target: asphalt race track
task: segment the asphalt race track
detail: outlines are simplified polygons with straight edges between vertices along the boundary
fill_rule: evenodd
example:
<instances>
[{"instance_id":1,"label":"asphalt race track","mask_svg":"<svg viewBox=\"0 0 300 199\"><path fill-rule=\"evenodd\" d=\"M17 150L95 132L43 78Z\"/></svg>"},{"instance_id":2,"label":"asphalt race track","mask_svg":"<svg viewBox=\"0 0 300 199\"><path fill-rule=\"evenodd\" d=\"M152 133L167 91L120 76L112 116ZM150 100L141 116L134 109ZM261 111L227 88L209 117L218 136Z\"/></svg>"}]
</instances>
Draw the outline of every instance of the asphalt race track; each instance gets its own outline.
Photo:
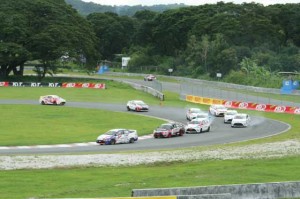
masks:
<instances>
[{"instance_id":1,"label":"asphalt race track","mask_svg":"<svg viewBox=\"0 0 300 199\"><path fill-rule=\"evenodd\" d=\"M155 139L151 136L147 138L142 138L138 141L132 144L102 145L98 145L95 143L96 137L91 139L91 143L87 144L82 143L67 145L48 146L12 147L0 147L0 154L4 155L23 154L45 154L68 153L76 153L81 152L85 153L98 152L116 152L138 150L149 150L170 149L198 146L210 145L237 142L271 136L277 134L284 132L290 128L288 124L260 117L252 117L251 125L246 128L231 128L230 124L224 124L222 117L214 118L210 132L206 132L199 134L186 134L181 137L165 138ZM149 112L129 112L132 114L137 114L162 118L183 123L187 122L185 116L186 112L186 108L176 108L160 106L151 106ZM75 107L110 110L112 111L127 112L125 104L90 103L84 102L68 102L66 106L71 107ZM0 100L0 104L33 104L39 105L36 100ZM103 133L105 132L99 132L99 135ZM152 132L148 133L151 135Z\"/></svg>"}]
</instances>

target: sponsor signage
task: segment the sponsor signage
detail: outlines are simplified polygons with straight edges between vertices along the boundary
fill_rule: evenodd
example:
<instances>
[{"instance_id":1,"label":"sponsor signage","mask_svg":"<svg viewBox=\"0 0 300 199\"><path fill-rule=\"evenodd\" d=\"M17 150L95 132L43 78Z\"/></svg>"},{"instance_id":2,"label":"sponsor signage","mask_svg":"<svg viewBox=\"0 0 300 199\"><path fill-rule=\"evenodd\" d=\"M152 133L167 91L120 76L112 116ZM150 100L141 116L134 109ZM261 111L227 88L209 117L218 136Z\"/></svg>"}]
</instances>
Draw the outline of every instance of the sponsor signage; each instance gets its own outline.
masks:
<instances>
[{"instance_id":1,"label":"sponsor signage","mask_svg":"<svg viewBox=\"0 0 300 199\"><path fill-rule=\"evenodd\" d=\"M103 83L53 83L35 82L0 82L0 87L8 86L15 87L54 87L73 88L90 88L101 89L105 89L105 84Z\"/></svg>"},{"instance_id":2,"label":"sponsor signage","mask_svg":"<svg viewBox=\"0 0 300 199\"><path fill-rule=\"evenodd\" d=\"M6 86L19 87L61 87L62 83L49 83L33 82L5 82L9 85Z\"/></svg>"},{"instance_id":3,"label":"sponsor signage","mask_svg":"<svg viewBox=\"0 0 300 199\"><path fill-rule=\"evenodd\" d=\"M65 88L90 88L101 89L105 89L105 84L101 83L62 83L62 87Z\"/></svg>"},{"instance_id":4,"label":"sponsor signage","mask_svg":"<svg viewBox=\"0 0 300 199\"><path fill-rule=\"evenodd\" d=\"M9 82L0 82L0 87L5 87L9 85Z\"/></svg>"},{"instance_id":5,"label":"sponsor signage","mask_svg":"<svg viewBox=\"0 0 300 199\"><path fill-rule=\"evenodd\" d=\"M299 114L300 116L300 107L294 107L278 105L264 104L260 104L248 102L232 101L221 100L221 99L208 98L197 96L187 95L186 97L186 101L203 104L209 105L214 104L223 104L225 107L230 108L243 109L260 111L269 112L280 113Z\"/></svg>"}]
</instances>

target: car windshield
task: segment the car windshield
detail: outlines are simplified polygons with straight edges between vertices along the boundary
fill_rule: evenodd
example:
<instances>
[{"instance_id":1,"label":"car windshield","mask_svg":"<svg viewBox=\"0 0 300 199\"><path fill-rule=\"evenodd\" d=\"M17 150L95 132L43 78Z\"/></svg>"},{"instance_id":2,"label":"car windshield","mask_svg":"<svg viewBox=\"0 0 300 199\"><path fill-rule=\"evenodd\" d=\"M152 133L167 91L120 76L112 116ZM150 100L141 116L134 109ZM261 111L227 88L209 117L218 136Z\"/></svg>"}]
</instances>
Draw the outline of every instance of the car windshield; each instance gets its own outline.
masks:
<instances>
[{"instance_id":1,"label":"car windshield","mask_svg":"<svg viewBox=\"0 0 300 199\"><path fill-rule=\"evenodd\" d=\"M235 116L235 119L245 119L247 117L244 115L239 115Z\"/></svg>"},{"instance_id":2,"label":"car windshield","mask_svg":"<svg viewBox=\"0 0 300 199\"><path fill-rule=\"evenodd\" d=\"M193 121L192 121L188 124L200 124L202 122L195 120Z\"/></svg>"},{"instance_id":3,"label":"car windshield","mask_svg":"<svg viewBox=\"0 0 300 199\"><path fill-rule=\"evenodd\" d=\"M164 124L159 127L160 128L169 130L167 129L171 129L171 125L167 124Z\"/></svg>"},{"instance_id":4,"label":"car windshield","mask_svg":"<svg viewBox=\"0 0 300 199\"><path fill-rule=\"evenodd\" d=\"M104 134L107 135L115 135L117 132L118 131L112 130L109 131Z\"/></svg>"},{"instance_id":5,"label":"car windshield","mask_svg":"<svg viewBox=\"0 0 300 199\"><path fill-rule=\"evenodd\" d=\"M224 109L226 108L222 105L216 105L215 108L218 109Z\"/></svg>"},{"instance_id":6,"label":"car windshield","mask_svg":"<svg viewBox=\"0 0 300 199\"><path fill-rule=\"evenodd\" d=\"M238 113L235 112L227 112L226 115L234 115Z\"/></svg>"},{"instance_id":7,"label":"car windshield","mask_svg":"<svg viewBox=\"0 0 300 199\"><path fill-rule=\"evenodd\" d=\"M197 118L207 118L209 116L205 114L200 114L202 115L197 115Z\"/></svg>"},{"instance_id":8,"label":"car windshield","mask_svg":"<svg viewBox=\"0 0 300 199\"><path fill-rule=\"evenodd\" d=\"M146 104L142 101L136 101L134 102L138 105L144 105Z\"/></svg>"},{"instance_id":9,"label":"car windshield","mask_svg":"<svg viewBox=\"0 0 300 199\"><path fill-rule=\"evenodd\" d=\"M200 113L202 111L199 109L192 109L191 108L190 113Z\"/></svg>"}]
</instances>

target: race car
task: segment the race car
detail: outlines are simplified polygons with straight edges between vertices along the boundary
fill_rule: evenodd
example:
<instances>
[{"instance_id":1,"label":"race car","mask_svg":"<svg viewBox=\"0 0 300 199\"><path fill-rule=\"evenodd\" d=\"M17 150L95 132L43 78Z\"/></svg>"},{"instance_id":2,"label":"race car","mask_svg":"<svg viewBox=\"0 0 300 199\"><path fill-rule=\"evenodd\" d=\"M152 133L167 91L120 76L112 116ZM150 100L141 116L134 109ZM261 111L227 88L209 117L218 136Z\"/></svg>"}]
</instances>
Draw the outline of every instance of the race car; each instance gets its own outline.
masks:
<instances>
[{"instance_id":1,"label":"race car","mask_svg":"<svg viewBox=\"0 0 300 199\"><path fill-rule=\"evenodd\" d=\"M153 131L153 134L154 138L168 138L176 136L183 136L185 130L183 125L178 123L163 123L165 124L161 124L158 128Z\"/></svg>"},{"instance_id":2,"label":"race car","mask_svg":"<svg viewBox=\"0 0 300 199\"><path fill-rule=\"evenodd\" d=\"M101 145L112 145L122 143L133 143L138 140L138 137L137 130L129 129L112 129L97 137L96 143L100 144Z\"/></svg>"},{"instance_id":3,"label":"race car","mask_svg":"<svg viewBox=\"0 0 300 199\"><path fill-rule=\"evenodd\" d=\"M227 110L227 109L224 105L218 104L214 104L210 106L209 110L210 114L217 117L218 116L224 116L224 115Z\"/></svg>"},{"instance_id":4,"label":"race car","mask_svg":"<svg viewBox=\"0 0 300 199\"><path fill-rule=\"evenodd\" d=\"M233 118L231 122L231 127L247 127L249 124L251 120L249 115L248 114L238 113L240 114L236 114Z\"/></svg>"},{"instance_id":5,"label":"race car","mask_svg":"<svg viewBox=\"0 0 300 199\"><path fill-rule=\"evenodd\" d=\"M127 105L127 110L129 111L133 110L134 111L149 111L149 107L146 103L141 100L130 100L132 101L128 101L126 107Z\"/></svg>"},{"instance_id":6,"label":"race car","mask_svg":"<svg viewBox=\"0 0 300 199\"><path fill-rule=\"evenodd\" d=\"M156 77L154 75L150 74L144 77L144 81L151 81L156 80Z\"/></svg>"},{"instance_id":7,"label":"race car","mask_svg":"<svg viewBox=\"0 0 300 199\"><path fill-rule=\"evenodd\" d=\"M66 104L66 100L61 97L60 97L56 95L46 95L44 96L40 96L39 101L40 104L45 105L64 105Z\"/></svg>"},{"instance_id":8,"label":"race car","mask_svg":"<svg viewBox=\"0 0 300 199\"><path fill-rule=\"evenodd\" d=\"M186 119L190 121L196 118L199 114L203 113L201 109L199 108L189 108L186 113Z\"/></svg>"},{"instance_id":9,"label":"race car","mask_svg":"<svg viewBox=\"0 0 300 199\"><path fill-rule=\"evenodd\" d=\"M196 119L195 119L189 122L188 123L185 127L185 132L186 134L191 133L201 133L205 131L208 132L210 131L211 123L209 119L207 118L198 118Z\"/></svg>"},{"instance_id":10,"label":"race car","mask_svg":"<svg viewBox=\"0 0 300 199\"><path fill-rule=\"evenodd\" d=\"M225 114L224 115L224 123L231 123L232 120L235 115L239 113L235 110L227 110Z\"/></svg>"},{"instance_id":11,"label":"race car","mask_svg":"<svg viewBox=\"0 0 300 199\"><path fill-rule=\"evenodd\" d=\"M212 119L211 115L207 112L202 112L198 114L194 119L206 119L204 118L211 120Z\"/></svg>"}]
</instances>

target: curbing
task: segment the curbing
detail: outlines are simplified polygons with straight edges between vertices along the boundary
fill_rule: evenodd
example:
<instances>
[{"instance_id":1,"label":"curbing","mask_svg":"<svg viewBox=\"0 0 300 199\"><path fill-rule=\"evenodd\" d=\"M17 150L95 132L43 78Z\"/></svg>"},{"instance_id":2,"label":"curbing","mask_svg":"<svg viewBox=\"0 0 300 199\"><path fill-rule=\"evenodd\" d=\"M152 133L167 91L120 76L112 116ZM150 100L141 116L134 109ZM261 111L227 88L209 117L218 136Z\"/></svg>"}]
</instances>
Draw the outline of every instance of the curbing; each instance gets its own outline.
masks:
<instances>
[{"instance_id":1,"label":"curbing","mask_svg":"<svg viewBox=\"0 0 300 199\"><path fill-rule=\"evenodd\" d=\"M132 197L151 196L159 196L176 195L178 196L183 195L188 196L186 195L191 195L191 196L207 194L207 195L214 194L231 194L230 199L267 199L290 198L300 198L300 181L293 182L278 182L266 183L244 184L222 185L210 186L188 187L171 188L149 189L136 189L132 190ZM228 198L228 195L224 195L224 198ZM193 196L191 199L195 199Z\"/></svg>"}]
</instances>

